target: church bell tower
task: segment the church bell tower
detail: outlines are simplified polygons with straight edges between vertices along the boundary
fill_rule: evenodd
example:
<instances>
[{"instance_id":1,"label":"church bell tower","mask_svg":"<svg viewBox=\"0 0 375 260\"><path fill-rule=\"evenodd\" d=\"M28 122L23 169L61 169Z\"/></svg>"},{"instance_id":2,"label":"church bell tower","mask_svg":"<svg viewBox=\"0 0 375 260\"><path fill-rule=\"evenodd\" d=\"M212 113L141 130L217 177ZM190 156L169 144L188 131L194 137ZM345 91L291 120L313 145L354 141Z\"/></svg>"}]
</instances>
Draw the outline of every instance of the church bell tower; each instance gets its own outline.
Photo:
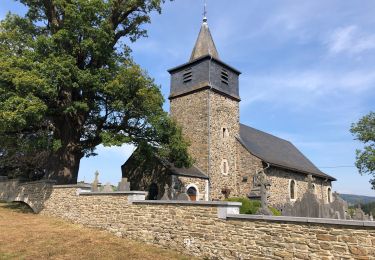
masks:
<instances>
[{"instance_id":1,"label":"church bell tower","mask_svg":"<svg viewBox=\"0 0 375 260\"><path fill-rule=\"evenodd\" d=\"M189 151L195 161L195 165L209 177L209 199L223 199L225 191L230 191L232 196L236 194L238 180L236 138L239 133L239 71L223 62L220 58L208 26L207 20L205 16L200 31L189 61L184 64L169 70L171 76L170 103L171 115L182 128L184 136L189 140L191 144Z\"/></svg>"}]
</instances>

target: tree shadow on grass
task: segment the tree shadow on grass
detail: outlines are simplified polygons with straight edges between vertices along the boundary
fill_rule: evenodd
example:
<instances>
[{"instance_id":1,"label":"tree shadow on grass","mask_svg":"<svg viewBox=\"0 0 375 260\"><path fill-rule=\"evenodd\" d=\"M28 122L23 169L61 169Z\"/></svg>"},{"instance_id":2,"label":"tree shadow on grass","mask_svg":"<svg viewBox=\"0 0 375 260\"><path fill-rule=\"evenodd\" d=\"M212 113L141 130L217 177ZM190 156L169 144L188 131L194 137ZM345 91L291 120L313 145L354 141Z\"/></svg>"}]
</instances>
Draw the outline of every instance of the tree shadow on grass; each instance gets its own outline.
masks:
<instances>
[{"instance_id":1,"label":"tree shadow on grass","mask_svg":"<svg viewBox=\"0 0 375 260\"><path fill-rule=\"evenodd\" d=\"M34 212L31 207L27 204L23 202L12 202L8 203L6 202L0 201L0 208L9 209L16 212L21 213L29 214L30 213L34 213Z\"/></svg>"}]
</instances>

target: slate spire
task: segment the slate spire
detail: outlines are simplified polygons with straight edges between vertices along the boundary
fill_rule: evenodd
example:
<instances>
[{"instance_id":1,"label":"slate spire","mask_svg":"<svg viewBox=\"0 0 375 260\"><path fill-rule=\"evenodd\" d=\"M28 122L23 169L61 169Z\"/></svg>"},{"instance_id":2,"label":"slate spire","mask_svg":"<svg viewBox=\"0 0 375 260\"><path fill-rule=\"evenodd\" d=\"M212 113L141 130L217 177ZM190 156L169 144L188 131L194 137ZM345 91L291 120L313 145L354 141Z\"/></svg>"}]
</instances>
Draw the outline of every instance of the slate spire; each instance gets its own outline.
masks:
<instances>
[{"instance_id":1,"label":"slate spire","mask_svg":"<svg viewBox=\"0 0 375 260\"><path fill-rule=\"evenodd\" d=\"M204 14L203 22L196 42L190 58L190 61L192 61L203 56L210 55L215 58L219 60L219 56L214 42L208 26L206 15L205 16ZM206 10L205 13L206 14Z\"/></svg>"}]
</instances>

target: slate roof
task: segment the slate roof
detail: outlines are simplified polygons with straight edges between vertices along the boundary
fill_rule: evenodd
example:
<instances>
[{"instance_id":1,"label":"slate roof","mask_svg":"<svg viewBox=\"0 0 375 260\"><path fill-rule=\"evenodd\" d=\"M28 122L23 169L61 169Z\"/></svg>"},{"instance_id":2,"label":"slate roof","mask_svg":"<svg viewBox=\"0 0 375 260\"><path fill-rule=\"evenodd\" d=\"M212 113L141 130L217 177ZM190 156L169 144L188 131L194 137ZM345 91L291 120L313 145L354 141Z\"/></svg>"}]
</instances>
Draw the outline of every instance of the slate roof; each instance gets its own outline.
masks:
<instances>
[{"instance_id":1,"label":"slate roof","mask_svg":"<svg viewBox=\"0 0 375 260\"><path fill-rule=\"evenodd\" d=\"M174 166L175 165L167 161L163 160L162 162L169 170L171 175L173 175L189 177L204 179L209 179L209 177L203 173L200 169L195 166L193 166L189 168L178 168Z\"/></svg>"},{"instance_id":2,"label":"slate roof","mask_svg":"<svg viewBox=\"0 0 375 260\"><path fill-rule=\"evenodd\" d=\"M205 18L204 18L196 43L190 58L190 62L199 58L203 56L209 55L217 59L219 59L218 51L217 50L211 34L207 23L207 19Z\"/></svg>"},{"instance_id":3,"label":"slate roof","mask_svg":"<svg viewBox=\"0 0 375 260\"><path fill-rule=\"evenodd\" d=\"M238 139L240 142L250 153L264 161L274 166L308 174L319 177L335 181L336 179L322 172L294 146L291 142L242 124L240 124L240 135Z\"/></svg>"}]
</instances>

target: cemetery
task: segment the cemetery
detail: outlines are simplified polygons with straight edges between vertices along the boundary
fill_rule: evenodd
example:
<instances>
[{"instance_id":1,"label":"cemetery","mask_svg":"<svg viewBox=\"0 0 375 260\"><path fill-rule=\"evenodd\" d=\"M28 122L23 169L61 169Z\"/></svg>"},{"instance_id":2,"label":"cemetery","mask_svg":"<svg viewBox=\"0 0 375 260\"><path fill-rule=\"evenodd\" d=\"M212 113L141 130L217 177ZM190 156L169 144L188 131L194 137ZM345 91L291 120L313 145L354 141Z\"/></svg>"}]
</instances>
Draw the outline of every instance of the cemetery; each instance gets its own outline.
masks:
<instances>
[{"instance_id":1,"label":"cemetery","mask_svg":"<svg viewBox=\"0 0 375 260\"><path fill-rule=\"evenodd\" d=\"M148 192L128 190L129 184L124 178L119 184L115 192L107 186L99 187L99 174L96 174L93 184L57 185L50 181L23 183L13 180L0 181L0 200L25 202L38 214L59 217L71 222L108 231L119 237L124 237L173 249L192 255L212 259L248 259L255 256L275 259L302 256L320 258L327 257L368 258L375 255L375 223L370 216L365 216L359 208L352 220L345 213L345 204L335 195L335 200L329 207L320 205L316 198L307 196L293 206L286 207L282 212L288 215L280 216L268 215L266 195L262 199L262 206L259 214L250 215L238 213L242 203L222 201L190 201L188 196L178 196L179 199L172 199L166 194L162 200L146 200ZM315 200L316 206L311 207L308 212L304 211L306 203L310 203ZM315 217L319 215L325 218Z\"/></svg>"}]
</instances>

